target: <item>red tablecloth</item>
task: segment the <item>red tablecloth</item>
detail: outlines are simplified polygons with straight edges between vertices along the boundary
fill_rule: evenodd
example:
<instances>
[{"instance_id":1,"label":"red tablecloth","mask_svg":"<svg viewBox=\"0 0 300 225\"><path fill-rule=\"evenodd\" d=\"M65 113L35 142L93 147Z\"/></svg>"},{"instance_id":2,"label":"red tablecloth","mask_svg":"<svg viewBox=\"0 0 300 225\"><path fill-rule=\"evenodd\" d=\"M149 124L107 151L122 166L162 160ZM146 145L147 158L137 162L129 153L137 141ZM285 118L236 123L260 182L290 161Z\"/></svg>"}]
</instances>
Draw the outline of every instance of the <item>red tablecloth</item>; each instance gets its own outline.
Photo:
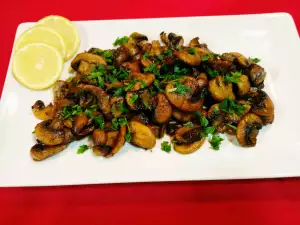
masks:
<instances>
[{"instance_id":1,"label":"red tablecloth","mask_svg":"<svg viewBox=\"0 0 300 225\"><path fill-rule=\"evenodd\" d=\"M97 185L69 187L21 188L0 188L0 224L39 224L70 224L74 225L101 224L152 224L193 224L228 224L232 225L259 224L269 225L280 224L300 224L300 179L271 179L269 180L186 182L127 184ZM119 1L102 1L98 0L80 1L58 0L43 1L39 0L16 1L3 0L1 6L1 28L2 32L1 41L0 94L3 86L16 29L19 23L27 21L35 21L49 14L58 14L73 20L132 18L180 16L190 16L259 13L276 12L289 12L294 18L299 31L300 29L300 0L281 0L277 1L255 0L242 2L235 0L208 0L204 1L192 0L183 2L177 1L160 1L156 0L143 2L127 0Z\"/></svg>"}]
</instances>

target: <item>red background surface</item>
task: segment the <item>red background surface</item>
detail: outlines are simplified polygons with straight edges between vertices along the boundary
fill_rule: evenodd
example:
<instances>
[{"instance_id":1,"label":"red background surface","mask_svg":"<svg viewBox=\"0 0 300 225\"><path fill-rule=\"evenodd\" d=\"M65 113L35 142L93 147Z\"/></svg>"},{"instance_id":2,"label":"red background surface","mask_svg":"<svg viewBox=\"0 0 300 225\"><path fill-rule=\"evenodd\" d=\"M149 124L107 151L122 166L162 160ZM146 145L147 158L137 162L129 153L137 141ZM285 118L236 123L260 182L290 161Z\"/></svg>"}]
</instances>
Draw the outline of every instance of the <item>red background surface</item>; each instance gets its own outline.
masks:
<instances>
[{"instance_id":1,"label":"red background surface","mask_svg":"<svg viewBox=\"0 0 300 225\"><path fill-rule=\"evenodd\" d=\"M28 188L0 188L0 224L71 224L75 225L98 224L164 224L224 224L236 225L255 224L300 224L300 179L269 179L267 180L180 182L158 183L126 184L98 185L58 187ZM255 0L247 1L227 0L203 1L197 0L183 1L162 1L154 0L145 2L128 0L116 1L103 1L97 0L81 1L57 0L43 1L39 0L23 1L13 1L3 0L1 6L0 20L2 33L1 37L0 72L0 94L2 89L14 39L15 32L19 23L30 21L35 21L49 14L57 14L67 17L72 20L105 19L136 18L214 15L280 12L287 12L292 15L299 30L300 30L300 4L298 0L273 1Z\"/></svg>"}]
</instances>

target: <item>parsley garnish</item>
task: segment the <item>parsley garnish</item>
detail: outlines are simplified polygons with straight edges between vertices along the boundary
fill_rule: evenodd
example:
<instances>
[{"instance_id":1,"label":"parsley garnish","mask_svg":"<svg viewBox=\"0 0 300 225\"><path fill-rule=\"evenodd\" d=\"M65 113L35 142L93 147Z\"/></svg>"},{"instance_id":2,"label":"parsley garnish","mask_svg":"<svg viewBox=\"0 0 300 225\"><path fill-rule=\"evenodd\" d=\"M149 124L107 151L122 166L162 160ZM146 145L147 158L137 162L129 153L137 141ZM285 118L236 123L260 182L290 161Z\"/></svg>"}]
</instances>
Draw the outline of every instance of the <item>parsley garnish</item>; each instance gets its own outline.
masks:
<instances>
[{"instance_id":1,"label":"parsley garnish","mask_svg":"<svg viewBox=\"0 0 300 225\"><path fill-rule=\"evenodd\" d=\"M105 123L104 119L102 115L97 116L93 117L93 122L96 124L96 128L103 130L105 127Z\"/></svg>"},{"instance_id":2,"label":"parsley garnish","mask_svg":"<svg viewBox=\"0 0 300 225\"><path fill-rule=\"evenodd\" d=\"M210 55L206 55L202 57L202 61L205 62L203 61L208 61L210 59Z\"/></svg>"},{"instance_id":3,"label":"parsley garnish","mask_svg":"<svg viewBox=\"0 0 300 225\"><path fill-rule=\"evenodd\" d=\"M242 116L243 111L244 113L245 107L243 104L238 104L233 100L230 98L225 99L224 101L219 104L219 108L223 111L231 115L235 112L240 116Z\"/></svg>"},{"instance_id":4,"label":"parsley garnish","mask_svg":"<svg viewBox=\"0 0 300 225\"><path fill-rule=\"evenodd\" d=\"M167 56L173 55L172 54L172 50L168 49L169 50L164 50L163 54Z\"/></svg>"},{"instance_id":5,"label":"parsley garnish","mask_svg":"<svg viewBox=\"0 0 300 225\"><path fill-rule=\"evenodd\" d=\"M241 72L231 72L231 74L227 73L225 76L224 81L227 82L236 83L240 82L240 80Z\"/></svg>"},{"instance_id":6,"label":"parsley garnish","mask_svg":"<svg viewBox=\"0 0 300 225\"><path fill-rule=\"evenodd\" d=\"M227 126L228 126L234 130L236 131L237 129L237 127L230 124L227 124Z\"/></svg>"},{"instance_id":7,"label":"parsley garnish","mask_svg":"<svg viewBox=\"0 0 300 225\"><path fill-rule=\"evenodd\" d=\"M111 121L111 128L114 130L118 130L119 127L118 120L117 118L113 118Z\"/></svg>"},{"instance_id":8,"label":"parsley garnish","mask_svg":"<svg viewBox=\"0 0 300 225\"><path fill-rule=\"evenodd\" d=\"M159 81L157 79L153 81L155 82L153 83L155 87L159 92L163 92L164 91L160 88Z\"/></svg>"},{"instance_id":9,"label":"parsley garnish","mask_svg":"<svg viewBox=\"0 0 300 225\"><path fill-rule=\"evenodd\" d=\"M65 81L67 82L71 82L75 76L72 76L70 77Z\"/></svg>"},{"instance_id":10,"label":"parsley garnish","mask_svg":"<svg viewBox=\"0 0 300 225\"><path fill-rule=\"evenodd\" d=\"M219 73L215 70L213 70L209 68L207 70L208 75L209 75L214 78L215 77L219 75Z\"/></svg>"},{"instance_id":11,"label":"parsley garnish","mask_svg":"<svg viewBox=\"0 0 300 225\"><path fill-rule=\"evenodd\" d=\"M141 88L145 88L147 85L144 80L139 80L141 84Z\"/></svg>"},{"instance_id":12,"label":"parsley garnish","mask_svg":"<svg viewBox=\"0 0 300 225\"><path fill-rule=\"evenodd\" d=\"M185 124L183 125L190 128L193 127L193 123L190 121Z\"/></svg>"},{"instance_id":13,"label":"parsley garnish","mask_svg":"<svg viewBox=\"0 0 300 225\"><path fill-rule=\"evenodd\" d=\"M63 120L71 118L72 116L79 115L82 113L82 107L78 105L74 105L76 106L67 106L63 107L62 115L63 119L62 117Z\"/></svg>"},{"instance_id":14,"label":"parsley garnish","mask_svg":"<svg viewBox=\"0 0 300 225\"><path fill-rule=\"evenodd\" d=\"M172 89L168 90L168 92L175 92L175 93L183 95L184 94L187 92L190 92L191 90L190 88L185 85L184 85L177 81L175 81L175 87Z\"/></svg>"},{"instance_id":15,"label":"parsley garnish","mask_svg":"<svg viewBox=\"0 0 300 225\"><path fill-rule=\"evenodd\" d=\"M125 140L128 142L130 142L132 138L131 135L131 133L130 132L126 132L125 136Z\"/></svg>"},{"instance_id":16,"label":"parsley garnish","mask_svg":"<svg viewBox=\"0 0 300 225\"><path fill-rule=\"evenodd\" d=\"M132 104L137 100L139 96L135 93L134 93L130 100L130 104L131 102Z\"/></svg>"},{"instance_id":17,"label":"parsley garnish","mask_svg":"<svg viewBox=\"0 0 300 225\"><path fill-rule=\"evenodd\" d=\"M79 147L77 151L77 154L82 154L87 150L90 148L86 145L83 145L79 146Z\"/></svg>"},{"instance_id":18,"label":"parsley garnish","mask_svg":"<svg viewBox=\"0 0 300 225\"><path fill-rule=\"evenodd\" d=\"M261 59L257 58L249 58L255 63L257 63L261 61Z\"/></svg>"},{"instance_id":19,"label":"parsley garnish","mask_svg":"<svg viewBox=\"0 0 300 225\"><path fill-rule=\"evenodd\" d=\"M219 150L221 143L224 139L222 138L218 135L213 135L211 139L209 141L210 145L211 143L211 148L215 150Z\"/></svg>"},{"instance_id":20,"label":"parsley garnish","mask_svg":"<svg viewBox=\"0 0 300 225\"><path fill-rule=\"evenodd\" d=\"M131 90L136 82L136 80L131 80L129 84L127 84L127 88L126 86L125 91L127 91Z\"/></svg>"},{"instance_id":21,"label":"parsley garnish","mask_svg":"<svg viewBox=\"0 0 300 225\"><path fill-rule=\"evenodd\" d=\"M146 51L143 56L143 59L147 59L149 57L149 53Z\"/></svg>"},{"instance_id":22,"label":"parsley garnish","mask_svg":"<svg viewBox=\"0 0 300 225\"><path fill-rule=\"evenodd\" d=\"M196 49L192 48L188 48L188 53L193 54L193 55L196 54Z\"/></svg>"},{"instance_id":23,"label":"parsley garnish","mask_svg":"<svg viewBox=\"0 0 300 225\"><path fill-rule=\"evenodd\" d=\"M161 150L169 153L171 150L171 144L169 142L165 141L161 143Z\"/></svg>"},{"instance_id":24,"label":"parsley garnish","mask_svg":"<svg viewBox=\"0 0 300 225\"><path fill-rule=\"evenodd\" d=\"M127 43L129 39L127 36L122 36L124 37L118 37L113 44L113 46L117 46L120 45Z\"/></svg>"},{"instance_id":25,"label":"parsley garnish","mask_svg":"<svg viewBox=\"0 0 300 225\"><path fill-rule=\"evenodd\" d=\"M160 76L160 73L155 64L152 64L148 66L143 69L145 73L146 72L150 72L153 73L157 76Z\"/></svg>"},{"instance_id":26,"label":"parsley garnish","mask_svg":"<svg viewBox=\"0 0 300 225\"><path fill-rule=\"evenodd\" d=\"M123 94L124 90L125 89L121 87L114 90L114 95L117 96L121 96Z\"/></svg>"},{"instance_id":27,"label":"parsley garnish","mask_svg":"<svg viewBox=\"0 0 300 225\"><path fill-rule=\"evenodd\" d=\"M214 126L208 126L210 127L205 127L202 132L205 137L206 135L206 138L209 134L213 134L215 131L216 127Z\"/></svg>"}]
</instances>

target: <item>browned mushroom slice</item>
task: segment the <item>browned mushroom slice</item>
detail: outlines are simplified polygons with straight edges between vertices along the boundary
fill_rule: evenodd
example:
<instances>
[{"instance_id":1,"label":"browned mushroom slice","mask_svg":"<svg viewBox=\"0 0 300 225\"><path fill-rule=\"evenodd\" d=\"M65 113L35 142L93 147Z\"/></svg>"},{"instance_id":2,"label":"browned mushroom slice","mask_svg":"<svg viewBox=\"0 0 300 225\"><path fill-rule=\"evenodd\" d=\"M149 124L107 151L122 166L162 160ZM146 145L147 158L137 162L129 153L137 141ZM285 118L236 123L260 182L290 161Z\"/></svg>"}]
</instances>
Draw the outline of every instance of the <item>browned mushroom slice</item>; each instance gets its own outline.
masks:
<instances>
[{"instance_id":1,"label":"browned mushroom slice","mask_svg":"<svg viewBox=\"0 0 300 225\"><path fill-rule=\"evenodd\" d=\"M132 78L136 80L136 82L131 90L132 91L137 91L143 88L145 88L151 85L155 79L155 75L151 73L144 73L146 74L140 73L132 73Z\"/></svg>"},{"instance_id":2,"label":"browned mushroom slice","mask_svg":"<svg viewBox=\"0 0 300 225\"><path fill-rule=\"evenodd\" d=\"M138 114L132 117L131 120L132 121L136 121L146 125L149 124L149 118L143 113L139 113L141 114Z\"/></svg>"},{"instance_id":3,"label":"browned mushroom slice","mask_svg":"<svg viewBox=\"0 0 300 225\"><path fill-rule=\"evenodd\" d=\"M84 114L77 116L74 119L72 130L73 133L80 136L85 136L92 132L95 128L93 124L92 123L92 119L90 119Z\"/></svg>"},{"instance_id":4,"label":"browned mushroom slice","mask_svg":"<svg viewBox=\"0 0 300 225\"><path fill-rule=\"evenodd\" d=\"M223 76L217 76L217 77L209 81L209 85L208 88L209 92L214 100L220 102L226 99L227 98L235 99L235 96L232 89L232 83L225 82Z\"/></svg>"},{"instance_id":5,"label":"browned mushroom slice","mask_svg":"<svg viewBox=\"0 0 300 225\"><path fill-rule=\"evenodd\" d=\"M181 144L182 143L192 143L201 139L201 130L202 132L201 126L195 126L191 127L183 127L177 130L176 130L175 134L175 138L176 142Z\"/></svg>"},{"instance_id":6,"label":"browned mushroom slice","mask_svg":"<svg viewBox=\"0 0 300 225\"><path fill-rule=\"evenodd\" d=\"M163 43L167 46L168 46L168 43L169 41L166 33L164 31L160 33L160 38Z\"/></svg>"},{"instance_id":7,"label":"browned mushroom slice","mask_svg":"<svg viewBox=\"0 0 300 225\"><path fill-rule=\"evenodd\" d=\"M139 61L136 61L132 62L125 62L121 64L122 68L123 66L124 68L132 73L140 73L140 66Z\"/></svg>"},{"instance_id":8,"label":"browned mushroom slice","mask_svg":"<svg viewBox=\"0 0 300 225\"><path fill-rule=\"evenodd\" d=\"M172 116L177 120L184 122L188 122L193 120L196 119L197 116L193 113L184 112L180 110L175 107L174 107L172 111Z\"/></svg>"},{"instance_id":9,"label":"browned mushroom slice","mask_svg":"<svg viewBox=\"0 0 300 225\"><path fill-rule=\"evenodd\" d=\"M37 119L44 120L48 120L53 118L54 114L54 106L50 103L46 108L43 101L39 100L35 102L35 103L32 107L32 111L34 115Z\"/></svg>"},{"instance_id":10,"label":"browned mushroom slice","mask_svg":"<svg viewBox=\"0 0 300 225\"><path fill-rule=\"evenodd\" d=\"M117 118L121 116L125 111L123 111L127 108L124 108L124 97L118 96L120 97L114 96L113 95L110 99L111 109L111 111L114 117Z\"/></svg>"},{"instance_id":11,"label":"browned mushroom slice","mask_svg":"<svg viewBox=\"0 0 300 225\"><path fill-rule=\"evenodd\" d=\"M105 144L106 145L112 147L110 148L114 147L114 144L118 136L119 132L120 131L108 131L107 134L107 140Z\"/></svg>"},{"instance_id":12,"label":"browned mushroom slice","mask_svg":"<svg viewBox=\"0 0 300 225\"><path fill-rule=\"evenodd\" d=\"M159 138L160 132L160 127L156 125L150 124L148 125L147 125L151 130L156 138Z\"/></svg>"},{"instance_id":13,"label":"browned mushroom slice","mask_svg":"<svg viewBox=\"0 0 300 225\"><path fill-rule=\"evenodd\" d=\"M97 98L98 107L100 108L103 113L107 118L111 118L111 106L109 100L110 96L102 89L98 87L91 85L84 85L82 88L82 89L91 93Z\"/></svg>"},{"instance_id":14,"label":"browned mushroom slice","mask_svg":"<svg viewBox=\"0 0 300 225\"><path fill-rule=\"evenodd\" d=\"M117 48L115 52L113 54L114 64L118 69L122 63L128 60L130 56L126 48L122 45L121 46Z\"/></svg>"},{"instance_id":15,"label":"browned mushroom slice","mask_svg":"<svg viewBox=\"0 0 300 225\"><path fill-rule=\"evenodd\" d=\"M149 52L149 55L152 56L157 56L162 54L162 49L159 41L155 40L152 41L152 46Z\"/></svg>"},{"instance_id":16,"label":"browned mushroom slice","mask_svg":"<svg viewBox=\"0 0 300 225\"><path fill-rule=\"evenodd\" d=\"M154 114L154 121L159 124L165 123L169 120L172 115L172 108L169 102L166 97L163 93L159 93L155 96L155 100L154 109L155 107Z\"/></svg>"},{"instance_id":17,"label":"browned mushroom slice","mask_svg":"<svg viewBox=\"0 0 300 225\"><path fill-rule=\"evenodd\" d=\"M105 156L109 154L111 152L112 148L110 146L104 145L100 145L102 146L93 146L93 148L92 149L94 154L98 156Z\"/></svg>"},{"instance_id":18,"label":"browned mushroom slice","mask_svg":"<svg viewBox=\"0 0 300 225\"><path fill-rule=\"evenodd\" d=\"M37 140L46 145L59 145L63 143L65 138L65 134L63 130L63 125L62 123L62 127L56 119L53 120L49 120L43 121L37 124L35 128L35 134L37 138Z\"/></svg>"},{"instance_id":19,"label":"browned mushroom slice","mask_svg":"<svg viewBox=\"0 0 300 225\"><path fill-rule=\"evenodd\" d=\"M166 130L167 124L163 124L161 125L160 126L159 130L159 134L158 138L163 138L166 132Z\"/></svg>"},{"instance_id":20,"label":"browned mushroom slice","mask_svg":"<svg viewBox=\"0 0 300 225\"><path fill-rule=\"evenodd\" d=\"M139 32L134 32L130 34L129 38L129 42L133 42L137 44L141 42L142 41L147 41L148 39L148 37L146 35L138 33Z\"/></svg>"},{"instance_id":21,"label":"browned mushroom slice","mask_svg":"<svg viewBox=\"0 0 300 225\"><path fill-rule=\"evenodd\" d=\"M132 140L131 138L131 143L139 147L146 149L151 149L155 146L156 140L155 136L153 133L150 128L143 124L136 121L130 121L129 124L129 126L131 134Z\"/></svg>"},{"instance_id":22,"label":"browned mushroom slice","mask_svg":"<svg viewBox=\"0 0 300 225\"><path fill-rule=\"evenodd\" d=\"M192 39L189 43L189 47L194 48L201 48L201 46L199 42L199 37L196 37Z\"/></svg>"},{"instance_id":23,"label":"browned mushroom slice","mask_svg":"<svg viewBox=\"0 0 300 225\"><path fill-rule=\"evenodd\" d=\"M240 66L244 67L248 67L252 64L251 60L248 59L248 58L241 54L236 52L228 52L230 53L225 53L221 55L221 59L224 60L233 62L237 62Z\"/></svg>"},{"instance_id":24,"label":"browned mushroom slice","mask_svg":"<svg viewBox=\"0 0 300 225\"><path fill-rule=\"evenodd\" d=\"M63 145L48 146L38 143L39 144L35 144L31 149L30 152L32 159L36 161L40 161L50 157L62 151L67 148L68 145L62 144Z\"/></svg>"},{"instance_id":25,"label":"browned mushroom slice","mask_svg":"<svg viewBox=\"0 0 300 225\"><path fill-rule=\"evenodd\" d=\"M70 129L73 127L73 121L70 119L65 119L67 120L63 120L64 126Z\"/></svg>"},{"instance_id":26,"label":"browned mushroom slice","mask_svg":"<svg viewBox=\"0 0 300 225\"><path fill-rule=\"evenodd\" d=\"M143 53L148 52L149 52L152 46L153 45L145 40L141 41L138 43L138 45L141 49Z\"/></svg>"},{"instance_id":27,"label":"browned mushroom slice","mask_svg":"<svg viewBox=\"0 0 300 225\"><path fill-rule=\"evenodd\" d=\"M233 62L219 59L217 59L217 61L216 59L212 65L213 69L220 73L225 73L230 72L231 69L232 71L233 66Z\"/></svg>"},{"instance_id":28,"label":"browned mushroom slice","mask_svg":"<svg viewBox=\"0 0 300 225\"><path fill-rule=\"evenodd\" d=\"M103 130L97 129L93 131L92 138L94 144L97 145L105 145L107 141L107 135L105 131Z\"/></svg>"},{"instance_id":29,"label":"browned mushroom slice","mask_svg":"<svg viewBox=\"0 0 300 225\"><path fill-rule=\"evenodd\" d=\"M208 87L208 82L207 75L204 73L200 73L198 77L197 76L197 81L200 89L202 89Z\"/></svg>"},{"instance_id":30,"label":"browned mushroom slice","mask_svg":"<svg viewBox=\"0 0 300 225\"><path fill-rule=\"evenodd\" d=\"M185 63L191 66L199 66L201 62L201 58L199 54L198 53L198 52L193 53L195 54L190 54L190 53L184 50L179 51L175 50L174 49L173 54L179 58L177 59L179 59Z\"/></svg>"},{"instance_id":31,"label":"browned mushroom slice","mask_svg":"<svg viewBox=\"0 0 300 225\"><path fill-rule=\"evenodd\" d=\"M265 125L267 124L271 124L274 120L274 105L270 97L264 91L260 90L257 90L252 93L250 93L250 98L249 100L252 104L252 112L258 115L262 118Z\"/></svg>"},{"instance_id":32,"label":"browned mushroom slice","mask_svg":"<svg viewBox=\"0 0 300 225\"><path fill-rule=\"evenodd\" d=\"M126 95L126 101L130 109L135 111L144 110L148 110L152 108L151 103L152 96L149 91L150 90L144 89L141 90L136 92L127 92Z\"/></svg>"},{"instance_id":33,"label":"browned mushroom slice","mask_svg":"<svg viewBox=\"0 0 300 225\"><path fill-rule=\"evenodd\" d=\"M241 75L239 79L241 80L237 83L238 91L238 95L241 96L245 96L249 91L251 87L250 84L249 79L248 81L248 76L244 75Z\"/></svg>"},{"instance_id":34,"label":"browned mushroom slice","mask_svg":"<svg viewBox=\"0 0 300 225\"><path fill-rule=\"evenodd\" d=\"M169 33L168 38L168 45L171 49L175 49L183 45L184 44L184 40L183 37L178 35L174 33Z\"/></svg>"},{"instance_id":35,"label":"browned mushroom slice","mask_svg":"<svg viewBox=\"0 0 300 225\"><path fill-rule=\"evenodd\" d=\"M185 85L186 89L187 89L185 93L176 93L176 88L177 90L176 84L175 82L171 82L167 84L165 89L166 91L166 95L169 101L175 106L183 111L192 112L200 110L203 104L204 100L203 96L198 84L197 80L194 78L185 76L179 80L180 85Z\"/></svg>"},{"instance_id":36,"label":"browned mushroom slice","mask_svg":"<svg viewBox=\"0 0 300 225\"><path fill-rule=\"evenodd\" d=\"M260 66L256 64L254 64L250 67L249 76L251 83L257 87L262 88L264 86L264 82L266 75L265 69Z\"/></svg>"},{"instance_id":37,"label":"browned mushroom slice","mask_svg":"<svg viewBox=\"0 0 300 225\"><path fill-rule=\"evenodd\" d=\"M69 89L68 83L65 81L59 80L54 84L53 88L54 102L59 101L57 100L63 99L68 95Z\"/></svg>"},{"instance_id":38,"label":"browned mushroom slice","mask_svg":"<svg viewBox=\"0 0 300 225\"><path fill-rule=\"evenodd\" d=\"M82 52L84 53L79 53L72 61L71 63L71 67L77 72L80 65L81 61L84 61L90 64L98 65L102 64L106 66L107 64L104 58L105 57L103 57L99 55L86 52Z\"/></svg>"},{"instance_id":39,"label":"browned mushroom slice","mask_svg":"<svg viewBox=\"0 0 300 225\"><path fill-rule=\"evenodd\" d=\"M174 150L179 153L182 154L190 154L196 151L202 146L205 141L205 137L202 137L200 140L192 143L186 144L179 144L175 143L174 146Z\"/></svg>"},{"instance_id":40,"label":"browned mushroom slice","mask_svg":"<svg viewBox=\"0 0 300 225\"><path fill-rule=\"evenodd\" d=\"M121 126L120 130L119 130L117 138L112 149L109 154L106 155L106 157L111 157L119 152L121 148L125 143L125 137L127 129L127 126Z\"/></svg>"},{"instance_id":41,"label":"browned mushroom slice","mask_svg":"<svg viewBox=\"0 0 300 225\"><path fill-rule=\"evenodd\" d=\"M259 116L258 116L253 113L248 113L242 118L238 124L237 129L237 139L240 145L244 147L252 147L256 145L257 138L258 132L259 134L259 129L261 129L263 125L262 121Z\"/></svg>"},{"instance_id":42,"label":"browned mushroom slice","mask_svg":"<svg viewBox=\"0 0 300 225\"><path fill-rule=\"evenodd\" d=\"M122 45L124 46L124 47L127 51L130 57L134 57L135 55L139 53L140 49L139 51L138 45L137 47L134 43L130 43L128 42Z\"/></svg>"},{"instance_id":43,"label":"browned mushroom slice","mask_svg":"<svg viewBox=\"0 0 300 225\"><path fill-rule=\"evenodd\" d=\"M96 66L95 64L91 64L87 62L82 60L83 61L80 61L77 71L79 73L82 75L89 75L95 67Z\"/></svg>"}]
</instances>

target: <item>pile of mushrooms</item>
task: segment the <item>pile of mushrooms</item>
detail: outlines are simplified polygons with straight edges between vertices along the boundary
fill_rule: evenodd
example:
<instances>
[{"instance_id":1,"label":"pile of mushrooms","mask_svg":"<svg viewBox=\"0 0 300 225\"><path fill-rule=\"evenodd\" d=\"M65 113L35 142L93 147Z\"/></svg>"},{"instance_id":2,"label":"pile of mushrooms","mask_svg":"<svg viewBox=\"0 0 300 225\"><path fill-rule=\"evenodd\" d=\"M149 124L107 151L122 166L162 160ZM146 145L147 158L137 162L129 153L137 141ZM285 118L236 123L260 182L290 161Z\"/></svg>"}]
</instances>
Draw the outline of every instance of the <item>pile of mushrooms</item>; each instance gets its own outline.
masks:
<instances>
[{"instance_id":1,"label":"pile of mushrooms","mask_svg":"<svg viewBox=\"0 0 300 225\"><path fill-rule=\"evenodd\" d=\"M206 139L204 131L207 126L214 126L214 132L235 135L239 144L244 147L256 146L258 131L264 126L274 121L274 106L271 99L263 89L266 72L256 61L239 53L233 52L218 54L211 51L205 43L200 43L198 37L194 38L185 47L183 37L178 34L161 32L160 36L161 42L157 40L149 41L146 35L135 32L128 37L123 37L117 48L105 50L94 48L79 54L72 60L71 65L75 75L66 81L59 80L53 87L54 102L46 106L43 101L39 100L32 106L33 115L42 121L35 126L34 132L37 142L30 150L33 160L40 161L66 149L69 143L83 138L90 135L93 143L92 150L96 156L111 157L119 152L126 141L133 145L147 150L155 147L156 139L164 137L165 133L171 136L171 141L176 152L183 154L188 154L196 151L202 146ZM208 120L207 124L202 124L203 119Z\"/></svg>"}]
</instances>

